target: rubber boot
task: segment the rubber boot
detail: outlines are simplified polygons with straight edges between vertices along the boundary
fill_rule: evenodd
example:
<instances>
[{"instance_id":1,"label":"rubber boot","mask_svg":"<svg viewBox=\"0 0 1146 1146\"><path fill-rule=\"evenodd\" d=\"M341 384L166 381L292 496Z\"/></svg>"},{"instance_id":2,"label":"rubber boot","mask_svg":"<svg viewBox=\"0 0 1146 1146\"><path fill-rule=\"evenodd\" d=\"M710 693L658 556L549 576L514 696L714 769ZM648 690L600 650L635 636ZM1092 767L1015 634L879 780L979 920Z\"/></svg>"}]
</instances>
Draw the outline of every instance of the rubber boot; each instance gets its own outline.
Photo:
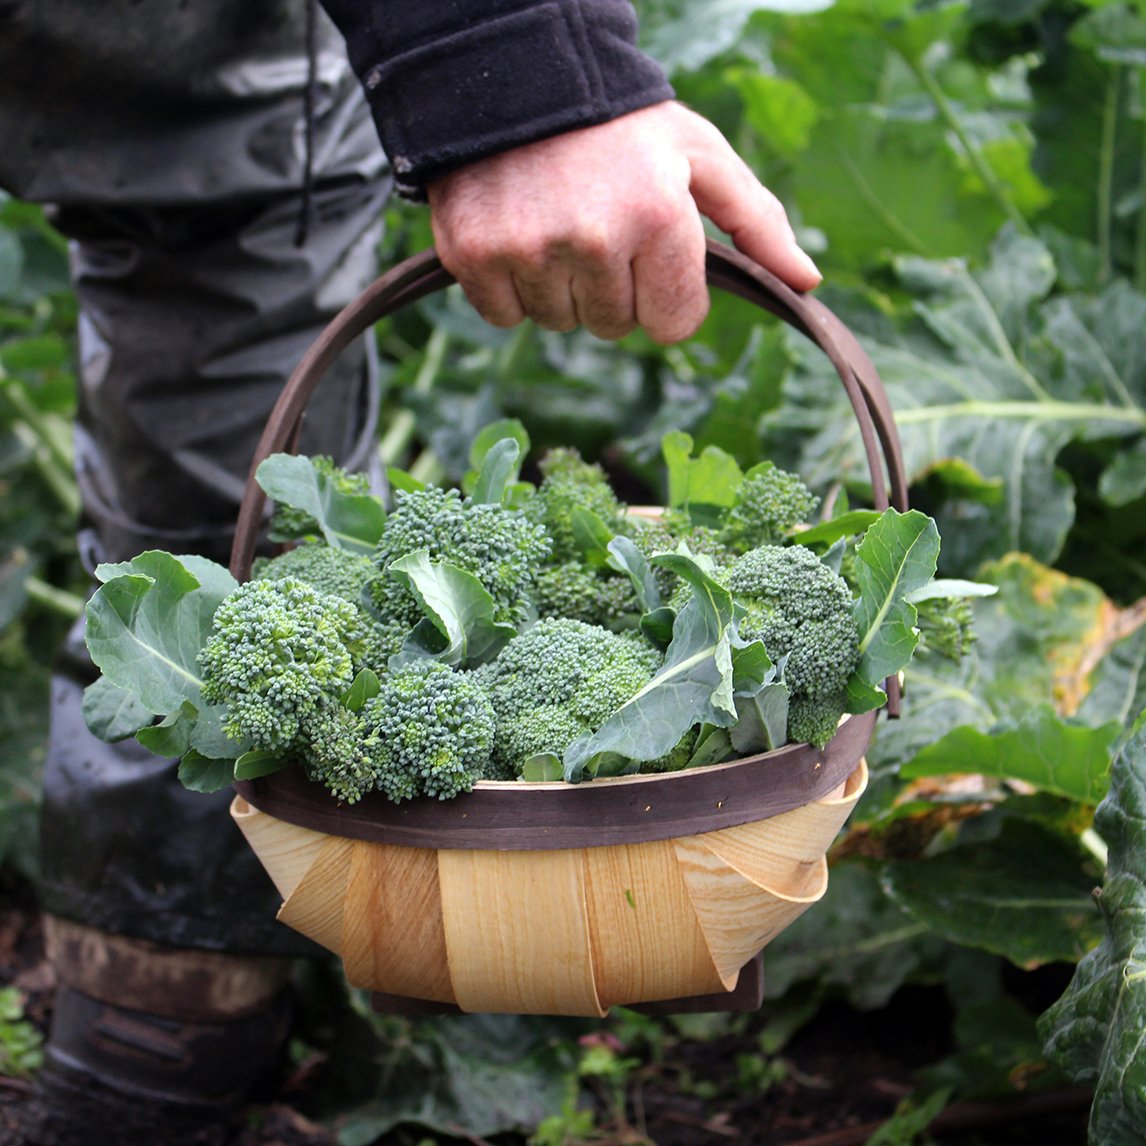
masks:
<instances>
[{"instance_id":1,"label":"rubber boot","mask_svg":"<svg viewBox=\"0 0 1146 1146\"><path fill-rule=\"evenodd\" d=\"M149 942L112 935L51 917L45 920L46 951L60 981L36 1099L27 1129L28 1146L137 1146L145 1142L173 1146L222 1146L235 1132L235 1114L275 1081L280 1071L291 1020L290 960L161 947Z\"/></svg>"}]
</instances>

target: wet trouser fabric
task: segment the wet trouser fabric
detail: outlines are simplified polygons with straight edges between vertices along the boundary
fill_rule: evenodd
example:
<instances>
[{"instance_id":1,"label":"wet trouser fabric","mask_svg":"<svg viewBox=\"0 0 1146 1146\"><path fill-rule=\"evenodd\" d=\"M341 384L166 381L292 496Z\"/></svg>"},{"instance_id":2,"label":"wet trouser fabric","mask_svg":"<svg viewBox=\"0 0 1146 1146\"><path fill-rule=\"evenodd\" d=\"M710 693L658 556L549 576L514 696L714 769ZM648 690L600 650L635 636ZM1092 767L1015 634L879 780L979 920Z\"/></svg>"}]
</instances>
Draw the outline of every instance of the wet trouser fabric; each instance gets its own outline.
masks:
<instances>
[{"instance_id":1,"label":"wet trouser fabric","mask_svg":"<svg viewBox=\"0 0 1146 1146\"><path fill-rule=\"evenodd\" d=\"M75 454L82 499L81 548L88 561L121 560L151 546L227 559L231 527L258 435L280 387L320 328L374 276L380 214L390 187L384 157L338 36L319 14L308 49L306 0L107 0L12 0L0 6L0 187L48 206L71 243L73 278L79 304L79 407ZM47 912L88 926L167 945L287 955L314 949L272 918L278 899L227 813L228 793L208 797L183 790L172 762L152 757L132 741L111 747L89 735L79 709L91 672L75 632L54 679L42 818L42 901ZM331 370L308 416L299 448L363 469L371 461L377 397L372 357L361 342Z\"/></svg>"}]
</instances>

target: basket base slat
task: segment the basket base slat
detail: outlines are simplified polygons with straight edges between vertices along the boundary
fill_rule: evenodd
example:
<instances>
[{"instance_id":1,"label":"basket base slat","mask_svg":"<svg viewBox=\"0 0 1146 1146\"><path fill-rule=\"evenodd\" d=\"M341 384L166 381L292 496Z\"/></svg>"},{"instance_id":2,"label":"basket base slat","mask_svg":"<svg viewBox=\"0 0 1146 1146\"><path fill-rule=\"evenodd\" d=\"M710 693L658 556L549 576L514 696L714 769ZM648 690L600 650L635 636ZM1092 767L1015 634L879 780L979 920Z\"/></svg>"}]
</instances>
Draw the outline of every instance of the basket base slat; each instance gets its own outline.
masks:
<instances>
[{"instance_id":1,"label":"basket base slat","mask_svg":"<svg viewBox=\"0 0 1146 1146\"><path fill-rule=\"evenodd\" d=\"M280 921L312 939L332 952L339 953L341 948L346 887L353 842L332 836L316 858L307 873L281 907L277 917Z\"/></svg>"},{"instance_id":2,"label":"basket base slat","mask_svg":"<svg viewBox=\"0 0 1146 1146\"><path fill-rule=\"evenodd\" d=\"M469 1012L604 1016L594 983L582 861L578 851L441 851L438 855L441 901L451 979L459 1006Z\"/></svg>"},{"instance_id":3,"label":"basket base slat","mask_svg":"<svg viewBox=\"0 0 1146 1146\"><path fill-rule=\"evenodd\" d=\"M360 842L355 844L348 882L341 950L348 980L353 986L442 1003L456 1002L447 969L446 940L440 907L437 856L433 850Z\"/></svg>"},{"instance_id":4,"label":"basket base slat","mask_svg":"<svg viewBox=\"0 0 1146 1146\"><path fill-rule=\"evenodd\" d=\"M724 989L704 940L671 841L657 841L652 843L582 849L586 875L588 915L598 995L603 1008L638 1000L652 1001L713 993Z\"/></svg>"}]
</instances>

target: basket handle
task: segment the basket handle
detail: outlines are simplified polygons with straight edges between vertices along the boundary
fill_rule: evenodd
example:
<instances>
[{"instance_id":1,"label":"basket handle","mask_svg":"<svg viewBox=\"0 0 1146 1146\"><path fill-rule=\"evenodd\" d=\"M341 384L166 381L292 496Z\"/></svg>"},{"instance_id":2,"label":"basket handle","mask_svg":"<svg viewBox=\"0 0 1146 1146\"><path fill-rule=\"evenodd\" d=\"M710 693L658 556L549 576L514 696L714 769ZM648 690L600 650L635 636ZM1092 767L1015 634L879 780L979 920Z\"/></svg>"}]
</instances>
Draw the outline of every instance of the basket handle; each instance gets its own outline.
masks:
<instances>
[{"instance_id":1,"label":"basket handle","mask_svg":"<svg viewBox=\"0 0 1146 1146\"><path fill-rule=\"evenodd\" d=\"M707 240L706 275L708 283L765 309L804 334L825 353L839 376L856 417L872 482L874 507L881 511L890 505L903 512L908 508L907 482L902 450L890 402L873 364L847 326L816 298L793 290L766 269L723 243ZM455 282L431 248L403 261L372 284L333 319L308 350L280 393L257 445L236 524L229 569L240 582L248 579L254 558L267 497L253 476L261 462L273 453L292 451L305 411L316 386L342 350L381 319ZM898 681L888 680L888 714L898 714Z\"/></svg>"}]
</instances>

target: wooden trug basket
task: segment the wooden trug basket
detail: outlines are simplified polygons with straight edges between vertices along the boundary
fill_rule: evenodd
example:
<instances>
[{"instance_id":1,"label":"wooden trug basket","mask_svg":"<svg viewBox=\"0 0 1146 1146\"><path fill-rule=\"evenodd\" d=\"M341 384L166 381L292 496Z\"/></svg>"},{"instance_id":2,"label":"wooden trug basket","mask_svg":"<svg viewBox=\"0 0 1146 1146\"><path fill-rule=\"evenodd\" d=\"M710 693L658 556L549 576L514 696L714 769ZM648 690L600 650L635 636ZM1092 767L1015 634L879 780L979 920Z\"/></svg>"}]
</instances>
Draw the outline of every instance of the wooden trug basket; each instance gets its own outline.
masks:
<instances>
[{"instance_id":1,"label":"wooden trug basket","mask_svg":"<svg viewBox=\"0 0 1146 1146\"><path fill-rule=\"evenodd\" d=\"M849 717L824 749L800 743L726 764L668 774L627 776L578 784L479 781L473 792L448 801L422 798L395 805L378 793L344 806L295 768L237 785L231 813L283 897L279 919L342 957L349 982L374 992L380 1009L457 1009L461 1011L600 1016L616 1005L650 1005L672 1010L752 1008L760 1003L759 953L769 941L823 895L827 882L826 851L865 788L865 755L877 715ZM767 271L724 245L709 242L708 282L765 308L807 335L829 356L852 403L871 473L875 508L907 508L906 480L894 417L876 370L846 327L816 299L792 291ZM311 348L280 395L257 449L237 525L231 570L240 581L249 577L266 499L252 476L262 459L292 448L310 396L338 352L376 321L453 281L430 250L393 268L340 314ZM898 713L898 682L890 680L887 708Z\"/></svg>"}]
</instances>

